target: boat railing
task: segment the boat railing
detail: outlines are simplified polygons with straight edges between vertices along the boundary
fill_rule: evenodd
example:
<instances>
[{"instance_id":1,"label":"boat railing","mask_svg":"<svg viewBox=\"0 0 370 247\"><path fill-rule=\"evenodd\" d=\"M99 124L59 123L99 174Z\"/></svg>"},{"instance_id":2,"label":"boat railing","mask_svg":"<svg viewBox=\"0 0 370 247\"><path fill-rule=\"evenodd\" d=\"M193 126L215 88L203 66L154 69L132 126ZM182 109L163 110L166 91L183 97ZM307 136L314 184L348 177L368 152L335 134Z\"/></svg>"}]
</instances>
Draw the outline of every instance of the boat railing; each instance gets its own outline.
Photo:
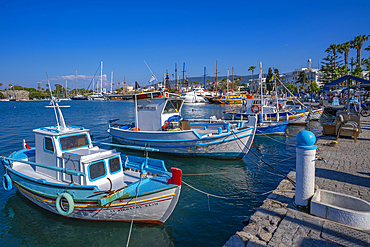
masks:
<instances>
[{"instance_id":1,"label":"boat railing","mask_svg":"<svg viewBox=\"0 0 370 247\"><path fill-rule=\"evenodd\" d=\"M42 127L35 130L45 130L51 132L60 133L60 129L58 129L58 126L49 126L45 127ZM84 127L79 126L67 125L65 126L68 128L73 128L81 130L84 130Z\"/></svg>"},{"instance_id":2,"label":"boat railing","mask_svg":"<svg viewBox=\"0 0 370 247\"><path fill-rule=\"evenodd\" d=\"M29 161L18 159L11 158L7 157L1 157L2 159L15 162L19 162L35 166L41 167L47 169L65 173L69 175L82 176L86 176L86 174L80 171L77 171L65 168L52 166L41 164Z\"/></svg>"}]
</instances>

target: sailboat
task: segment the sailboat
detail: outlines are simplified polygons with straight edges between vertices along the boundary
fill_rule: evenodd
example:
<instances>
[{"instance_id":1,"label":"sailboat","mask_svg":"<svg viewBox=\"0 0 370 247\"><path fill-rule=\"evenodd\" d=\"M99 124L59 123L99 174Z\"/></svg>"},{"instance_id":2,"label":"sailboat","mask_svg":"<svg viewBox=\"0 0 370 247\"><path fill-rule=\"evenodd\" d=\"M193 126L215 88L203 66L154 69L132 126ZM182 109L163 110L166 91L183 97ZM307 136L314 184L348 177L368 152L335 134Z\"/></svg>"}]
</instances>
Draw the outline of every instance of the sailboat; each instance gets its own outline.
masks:
<instances>
[{"instance_id":1,"label":"sailboat","mask_svg":"<svg viewBox=\"0 0 370 247\"><path fill-rule=\"evenodd\" d=\"M105 99L102 88L102 83L103 85L102 79L102 75L103 61L101 61L101 67L100 65L101 69L100 82L100 92L98 93L94 93L93 95L89 95L88 98L90 100L97 100L101 101L105 100Z\"/></svg>"}]
</instances>

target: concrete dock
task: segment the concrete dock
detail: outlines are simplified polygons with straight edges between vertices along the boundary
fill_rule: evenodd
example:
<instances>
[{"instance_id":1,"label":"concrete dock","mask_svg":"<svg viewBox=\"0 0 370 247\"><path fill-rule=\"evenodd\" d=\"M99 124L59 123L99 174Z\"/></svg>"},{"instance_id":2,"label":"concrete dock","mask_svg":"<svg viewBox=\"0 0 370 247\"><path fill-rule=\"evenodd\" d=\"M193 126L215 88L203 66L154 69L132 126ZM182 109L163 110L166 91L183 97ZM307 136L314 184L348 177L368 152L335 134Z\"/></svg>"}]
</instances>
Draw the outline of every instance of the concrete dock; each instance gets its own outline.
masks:
<instances>
[{"instance_id":1,"label":"concrete dock","mask_svg":"<svg viewBox=\"0 0 370 247\"><path fill-rule=\"evenodd\" d=\"M272 193L268 197L254 214L250 216L248 224L229 239L224 246L230 247L243 246L361 246L370 246L370 231L358 229L344 225L325 219L314 216L306 212L300 210L293 206L295 192L295 188L288 180L284 179ZM338 143L336 147L329 145L335 138L335 136L320 136L317 140L317 157L322 157L328 162L316 161L315 168L315 183L316 189L322 189L341 193L357 197L370 202L370 117L365 118L361 117L361 126L362 130L356 143L353 138L342 137L338 139ZM291 179L295 180L295 171L291 171L288 175Z\"/></svg>"}]
</instances>

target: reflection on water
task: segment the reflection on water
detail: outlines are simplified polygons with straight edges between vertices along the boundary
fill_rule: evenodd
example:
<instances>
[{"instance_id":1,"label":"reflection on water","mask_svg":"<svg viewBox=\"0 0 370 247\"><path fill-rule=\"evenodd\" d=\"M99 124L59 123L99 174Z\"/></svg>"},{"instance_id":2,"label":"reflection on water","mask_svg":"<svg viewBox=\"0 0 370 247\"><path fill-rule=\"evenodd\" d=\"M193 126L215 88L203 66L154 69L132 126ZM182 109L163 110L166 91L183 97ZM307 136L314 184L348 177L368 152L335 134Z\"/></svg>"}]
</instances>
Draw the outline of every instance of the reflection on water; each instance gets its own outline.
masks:
<instances>
[{"instance_id":1,"label":"reflection on water","mask_svg":"<svg viewBox=\"0 0 370 247\"><path fill-rule=\"evenodd\" d=\"M182 192L177 206L167 222L163 226L150 227L134 226L129 246L205 246L222 246L230 236L243 227L242 221L259 207L270 191L276 188L282 177L266 166L264 161L286 174L295 167L295 136L301 130L309 128L317 135L321 134L321 122L313 122L307 126L288 126L286 136L256 136L251 151L243 160L219 160L203 158L179 157L150 153L150 157L163 159L168 169L177 167L183 170L183 180L193 186L207 193L229 198L221 199L197 192L185 185L182 186ZM9 192L0 189L0 246L68 246L73 245L110 246L125 246L130 224L115 222L99 222L75 220L61 217L40 209L22 196L14 189ZM49 102L0 102L2 117L0 121L1 128L0 137L1 152L5 155L21 148L23 139L32 146L34 145L34 136L32 129L56 124L53 110L44 107ZM133 102L127 101L100 102L94 101L72 101L61 103L72 107L62 109L67 124L85 126L93 135L93 140L107 142L111 141L107 133L107 120L119 118L121 123L134 121ZM237 109L241 106L234 106L207 104L184 104L182 115L186 118L207 118L214 115L222 118L224 111ZM132 151L117 148L118 151L141 156L144 152ZM4 176L1 168L0 177Z\"/></svg>"},{"instance_id":2,"label":"reflection on water","mask_svg":"<svg viewBox=\"0 0 370 247\"><path fill-rule=\"evenodd\" d=\"M2 234L2 246L13 246L17 245L32 246L71 246L75 245L80 246L125 246L128 237L129 223L111 222L104 222L86 221L64 218L41 209L22 196L18 191L4 203L0 216L2 224L1 230ZM163 226L149 228L135 227L132 233L132 237L130 241L130 246L174 246Z\"/></svg>"}]
</instances>

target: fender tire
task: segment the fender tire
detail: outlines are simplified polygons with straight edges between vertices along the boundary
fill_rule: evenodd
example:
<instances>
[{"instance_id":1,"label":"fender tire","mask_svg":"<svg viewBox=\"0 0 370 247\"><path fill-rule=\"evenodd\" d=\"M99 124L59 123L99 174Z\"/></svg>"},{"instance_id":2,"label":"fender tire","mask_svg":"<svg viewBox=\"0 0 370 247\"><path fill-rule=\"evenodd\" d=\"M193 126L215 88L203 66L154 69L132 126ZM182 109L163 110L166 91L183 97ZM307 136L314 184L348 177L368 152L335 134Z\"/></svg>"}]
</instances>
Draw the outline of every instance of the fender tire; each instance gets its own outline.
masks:
<instances>
[{"instance_id":1,"label":"fender tire","mask_svg":"<svg viewBox=\"0 0 370 247\"><path fill-rule=\"evenodd\" d=\"M4 190L8 191L12 189L12 182L10 176L7 174L6 173L3 177L3 186Z\"/></svg>"},{"instance_id":2,"label":"fender tire","mask_svg":"<svg viewBox=\"0 0 370 247\"><path fill-rule=\"evenodd\" d=\"M66 216L72 213L74 209L74 202L72 197L69 193L65 192L59 195L56 200L56 207L58 212L62 215ZM62 199L63 199L67 200L68 204L68 210L65 210L62 204Z\"/></svg>"}]
</instances>

